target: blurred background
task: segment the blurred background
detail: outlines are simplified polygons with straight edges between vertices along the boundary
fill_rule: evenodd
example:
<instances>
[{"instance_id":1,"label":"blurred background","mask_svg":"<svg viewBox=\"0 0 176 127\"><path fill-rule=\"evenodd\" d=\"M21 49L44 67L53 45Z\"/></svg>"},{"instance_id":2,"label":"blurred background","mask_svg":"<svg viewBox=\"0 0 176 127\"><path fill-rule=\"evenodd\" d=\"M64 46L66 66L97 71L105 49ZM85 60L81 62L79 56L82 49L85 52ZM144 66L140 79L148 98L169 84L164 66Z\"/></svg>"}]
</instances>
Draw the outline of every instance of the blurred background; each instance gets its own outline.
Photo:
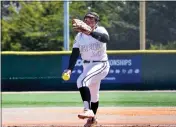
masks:
<instances>
[{"instance_id":1,"label":"blurred background","mask_svg":"<svg viewBox=\"0 0 176 127\"><path fill-rule=\"evenodd\" d=\"M1 3L2 41L2 51L60 51L64 50L64 1L28 1L24 2L20 1L2 1ZM71 18L76 18L83 19L84 15L89 11L93 11L97 12L100 16L101 20L100 25L102 25L108 30L110 37L110 43L108 43L108 50L135 50L140 48L140 33L139 35L140 29L140 12L139 1L73 1L69 1L69 23L70 29L69 34L70 50L71 50L74 37L76 33L72 31L71 22ZM147 1L146 4L145 14L146 22L146 49L176 49L176 1Z\"/></svg>"},{"instance_id":2,"label":"blurred background","mask_svg":"<svg viewBox=\"0 0 176 127\"><path fill-rule=\"evenodd\" d=\"M107 46L111 68L107 77L102 82L101 89L108 90L120 90L118 89L129 90L170 89L176 89L176 6L176 1L89 1L8 1L1 1L1 75L2 91L12 91L55 90L77 90L75 83L78 77L82 72L81 59L79 58L72 73L71 78L68 82L64 82L61 78L62 73L65 68L67 68L70 52L72 48L74 38L77 33L72 30L72 19L75 18L83 19L84 15L90 11L96 11L100 16L100 23L98 24L105 27L109 33L110 37L110 41Z\"/></svg>"}]
</instances>

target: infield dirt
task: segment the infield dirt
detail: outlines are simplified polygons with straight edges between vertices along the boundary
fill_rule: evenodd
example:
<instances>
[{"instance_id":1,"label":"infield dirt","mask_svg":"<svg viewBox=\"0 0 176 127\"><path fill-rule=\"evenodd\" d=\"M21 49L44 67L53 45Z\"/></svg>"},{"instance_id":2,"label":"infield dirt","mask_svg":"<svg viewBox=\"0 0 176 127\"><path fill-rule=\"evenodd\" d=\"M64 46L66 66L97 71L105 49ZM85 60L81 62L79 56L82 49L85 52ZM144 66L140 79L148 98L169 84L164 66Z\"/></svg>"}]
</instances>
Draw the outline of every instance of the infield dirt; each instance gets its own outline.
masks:
<instances>
[{"instance_id":1,"label":"infield dirt","mask_svg":"<svg viewBox=\"0 0 176 127\"><path fill-rule=\"evenodd\" d=\"M176 107L100 107L97 113L98 123L97 127L176 127ZM18 127L29 127L27 126L34 127L78 127L78 126L82 127L86 123L86 119L84 120L79 119L77 116L78 113L82 112L83 108L79 107L37 107L33 108L2 108L2 125L5 127L10 127L14 126Z\"/></svg>"}]
</instances>

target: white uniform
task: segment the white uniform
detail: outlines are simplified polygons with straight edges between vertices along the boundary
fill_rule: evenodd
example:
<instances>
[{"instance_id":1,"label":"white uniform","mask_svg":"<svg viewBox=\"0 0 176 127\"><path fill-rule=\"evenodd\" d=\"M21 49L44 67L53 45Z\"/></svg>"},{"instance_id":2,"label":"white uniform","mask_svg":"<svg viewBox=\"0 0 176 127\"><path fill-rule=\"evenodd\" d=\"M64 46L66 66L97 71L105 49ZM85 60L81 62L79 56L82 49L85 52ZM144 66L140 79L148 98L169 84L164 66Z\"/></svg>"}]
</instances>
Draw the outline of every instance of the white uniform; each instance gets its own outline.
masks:
<instances>
[{"instance_id":1,"label":"white uniform","mask_svg":"<svg viewBox=\"0 0 176 127\"><path fill-rule=\"evenodd\" d=\"M79 48L82 60L84 61L85 60L90 61L90 63L83 63L83 72L79 77L77 81L77 85L78 89L85 86L89 87L91 95L91 102L97 102L99 99L99 92L101 80L105 78L107 75L109 71L110 66L109 65L108 59L106 51L107 47L106 48L106 43L101 42L90 35L87 35L83 33L78 33L75 38L75 41L73 45L73 48ZM98 32L107 34L109 37L108 33L104 27L102 27L98 26L94 31L94 32ZM92 62L94 61L104 61L102 62ZM105 61L107 62L104 62Z\"/></svg>"}]
</instances>

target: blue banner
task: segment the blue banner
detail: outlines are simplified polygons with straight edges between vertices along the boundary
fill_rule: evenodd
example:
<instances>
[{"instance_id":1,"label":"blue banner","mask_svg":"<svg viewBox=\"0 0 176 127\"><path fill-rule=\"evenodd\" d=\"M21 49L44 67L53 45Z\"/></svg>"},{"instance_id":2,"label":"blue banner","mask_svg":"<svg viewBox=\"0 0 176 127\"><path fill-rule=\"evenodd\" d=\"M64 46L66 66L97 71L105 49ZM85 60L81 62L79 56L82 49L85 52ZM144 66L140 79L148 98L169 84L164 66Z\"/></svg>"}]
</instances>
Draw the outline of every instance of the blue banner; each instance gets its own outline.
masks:
<instances>
[{"instance_id":1,"label":"blue banner","mask_svg":"<svg viewBox=\"0 0 176 127\"><path fill-rule=\"evenodd\" d=\"M141 81L141 56L137 55L133 56L124 56L126 55L121 56L113 55L109 55L109 57L110 69L108 74L105 79L102 80L102 83L140 83ZM72 83L75 83L80 74L83 73L82 63L82 59L80 58L78 58L78 59L75 66L74 71L73 69L72 74L70 80L66 82ZM63 72L68 66L69 58L70 56L68 55L64 55L66 56L62 56L62 68Z\"/></svg>"}]
</instances>

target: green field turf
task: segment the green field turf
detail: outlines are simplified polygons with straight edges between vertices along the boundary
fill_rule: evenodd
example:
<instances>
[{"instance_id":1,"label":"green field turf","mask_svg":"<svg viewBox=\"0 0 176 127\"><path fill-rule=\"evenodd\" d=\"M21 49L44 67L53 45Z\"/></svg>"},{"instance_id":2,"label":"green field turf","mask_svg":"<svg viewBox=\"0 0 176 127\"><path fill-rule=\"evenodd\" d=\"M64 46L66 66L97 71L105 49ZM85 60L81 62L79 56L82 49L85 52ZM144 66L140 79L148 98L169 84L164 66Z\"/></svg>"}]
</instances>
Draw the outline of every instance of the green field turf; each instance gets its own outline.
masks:
<instances>
[{"instance_id":1,"label":"green field turf","mask_svg":"<svg viewBox=\"0 0 176 127\"><path fill-rule=\"evenodd\" d=\"M119 91L113 92L109 92L101 91L100 94L100 105L101 107L118 106L165 106L176 106L176 92L161 92L147 91L143 92L139 91L130 91L126 92L126 91L123 92ZM79 107L83 106L81 98L79 92L73 93L62 93L56 93L9 93L11 94L6 93L2 93L2 107L43 107L54 106L52 107L62 106L66 107L73 106L79 106Z\"/></svg>"}]
</instances>

